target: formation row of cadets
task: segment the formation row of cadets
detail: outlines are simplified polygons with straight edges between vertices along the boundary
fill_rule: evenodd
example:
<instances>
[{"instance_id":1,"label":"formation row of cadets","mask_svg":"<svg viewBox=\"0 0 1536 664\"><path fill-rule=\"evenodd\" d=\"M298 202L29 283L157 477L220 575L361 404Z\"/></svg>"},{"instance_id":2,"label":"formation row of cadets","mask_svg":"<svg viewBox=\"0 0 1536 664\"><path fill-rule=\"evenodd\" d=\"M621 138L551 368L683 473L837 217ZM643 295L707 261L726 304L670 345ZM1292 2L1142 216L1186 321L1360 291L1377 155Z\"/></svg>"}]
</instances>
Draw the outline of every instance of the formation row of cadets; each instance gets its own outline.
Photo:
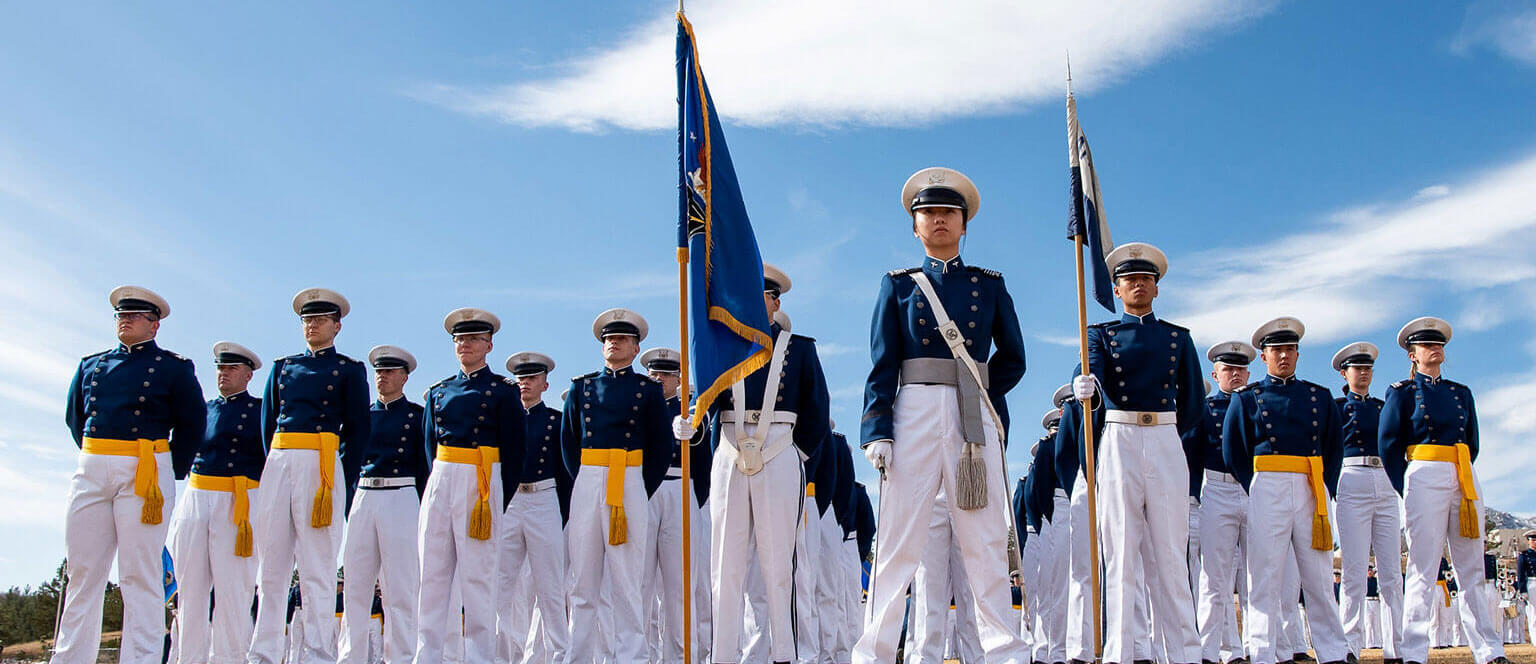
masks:
<instances>
[{"instance_id":1,"label":"formation row of cadets","mask_svg":"<svg viewBox=\"0 0 1536 664\"><path fill-rule=\"evenodd\" d=\"M402 348L379 345L368 354L379 399L369 400L366 368L333 347L350 303L334 290L306 289L293 300L309 350L275 360L261 399L245 390L262 359L239 343L214 344L220 396L204 404L191 361L156 346L154 337L171 307L159 294L131 285L112 291L119 346L83 359L70 390L66 419L83 453L72 483L66 534L71 579L54 659L59 662L92 661L99 642L101 587L116 552L126 601L122 661L148 663L159 656L159 548L168 545L176 561L182 599L177 648L187 662L277 664L284 660L284 605L295 566L304 596L327 596L339 552L349 577L339 654L334 624L320 611L300 611L303 643L294 646L301 662L363 662L373 581L380 585L386 617L385 660L440 662L461 618L464 661L676 661L682 657L680 444L695 434L679 412L677 352L655 348L643 357L649 377L630 368L648 325L636 312L613 308L597 317L592 332L603 345L604 369L574 378L561 412L541 402L554 361L541 353L519 352L506 361L515 380L501 377L485 365L501 321L484 309L457 309L444 320L462 370L428 388L420 406L402 396L416 359ZM710 443L689 446L695 466L696 533L700 659L718 642L722 658L740 658L743 597L762 596L754 637L778 661L844 658L857 630L861 549L867 552L873 517L864 488L854 482L851 448L831 430L826 389L812 339L788 333L788 316L777 315L774 361L715 402ZM781 270L765 264L765 303L774 313L791 282ZM174 510L174 478L187 478L190 487ZM236 607L250 606L254 588L258 607L254 623ZM207 622L209 589L222 598ZM712 605L724 616L708 629Z\"/></svg>"},{"instance_id":2,"label":"formation row of cadets","mask_svg":"<svg viewBox=\"0 0 1536 664\"><path fill-rule=\"evenodd\" d=\"M1247 638L1235 656L1266 664L1292 657L1276 650L1288 603L1301 590L1319 659L1329 663L1358 660L1366 560L1374 550L1385 559L1398 556L1396 510L1400 495L1409 550L1404 618L1395 618L1389 659L1423 663L1427 657L1431 593L1440 552L1448 547L1453 566L1470 570L1481 562L1482 503L1472 464L1479 450L1475 408L1469 388L1440 376L1451 325L1437 318L1416 318L1397 337L1412 364L1411 378L1392 384L1383 402L1367 396L1375 346L1352 343L1333 362L1349 383L1343 396L1294 375L1304 325L1286 316L1261 325L1250 341L1219 344L1208 352L1222 390L1205 400L1199 356L1188 329L1157 319L1151 308L1169 261L1152 245L1129 242L1106 256L1126 315L1087 329L1089 363L1071 383L1070 396L1092 404L1098 524L1103 561L1104 662L1123 664L1151 658L1138 637L1156 628L1162 660L1178 664L1218 661L1239 561L1248 569ZM922 267L891 272L883 283L872 320L872 369L867 383L862 444L871 463L882 471L882 504L866 629L853 654L856 662L892 661L904 594L941 524L954 534L936 548L957 550L968 580L978 643L987 661L1094 661L1082 408L1068 404L1055 439L1035 453L1034 470L1055 472L1026 497L1068 528L1038 548L1067 551L1069 587L1044 587L1063 575L1035 564L1042 587L1032 596L1048 618L1037 627L1041 648L1027 655L1022 631L1001 619L1011 562L999 554L1013 544L996 521L1002 456L994 453L1006 429L1005 395L1023 373L1023 347L1016 314L999 273L963 265L958 249L981 200L973 182L950 169L926 169L908 180L901 199L927 255ZM1481 574L1469 575L1473 651L1479 663L1506 661L1487 614ZM1334 530L1329 502L1335 502L1345 561L1348 633L1327 590ZM1191 574L1191 522L1198 520L1200 572ZM1262 353L1267 376L1250 384L1246 367Z\"/></svg>"}]
</instances>

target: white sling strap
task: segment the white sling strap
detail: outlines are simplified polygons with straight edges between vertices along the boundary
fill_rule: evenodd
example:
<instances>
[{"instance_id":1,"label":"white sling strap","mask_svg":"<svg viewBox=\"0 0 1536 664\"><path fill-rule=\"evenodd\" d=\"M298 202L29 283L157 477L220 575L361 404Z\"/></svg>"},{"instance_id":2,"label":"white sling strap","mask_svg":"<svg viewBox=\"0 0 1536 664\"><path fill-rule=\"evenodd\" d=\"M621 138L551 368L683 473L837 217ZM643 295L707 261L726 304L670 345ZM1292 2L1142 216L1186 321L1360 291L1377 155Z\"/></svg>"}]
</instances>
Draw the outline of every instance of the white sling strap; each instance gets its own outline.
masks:
<instances>
[{"instance_id":1,"label":"white sling strap","mask_svg":"<svg viewBox=\"0 0 1536 664\"><path fill-rule=\"evenodd\" d=\"M733 384L731 388L735 417L735 440L738 453L736 463L739 470L748 475L754 475L783 448L764 451L763 444L774 420L771 416L777 401L779 382L789 344L790 334L789 330L781 330L775 340L767 376L765 390L759 412L770 415L761 419L751 435L746 435L744 429L747 419L747 403L744 379Z\"/></svg>"},{"instance_id":2,"label":"white sling strap","mask_svg":"<svg viewBox=\"0 0 1536 664\"><path fill-rule=\"evenodd\" d=\"M980 415L974 402L978 396L992 419L1000 440L1006 435L1002 422L983 386L984 382L978 366L967 350L964 338L958 327L949 317L946 310L926 274L919 271L910 273L911 277L928 300L942 339L946 343L957 362L965 368L958 381L957 392L964 436L967 443L984 445L985 441L980 425Z\"/></svg>"}]
</instances>

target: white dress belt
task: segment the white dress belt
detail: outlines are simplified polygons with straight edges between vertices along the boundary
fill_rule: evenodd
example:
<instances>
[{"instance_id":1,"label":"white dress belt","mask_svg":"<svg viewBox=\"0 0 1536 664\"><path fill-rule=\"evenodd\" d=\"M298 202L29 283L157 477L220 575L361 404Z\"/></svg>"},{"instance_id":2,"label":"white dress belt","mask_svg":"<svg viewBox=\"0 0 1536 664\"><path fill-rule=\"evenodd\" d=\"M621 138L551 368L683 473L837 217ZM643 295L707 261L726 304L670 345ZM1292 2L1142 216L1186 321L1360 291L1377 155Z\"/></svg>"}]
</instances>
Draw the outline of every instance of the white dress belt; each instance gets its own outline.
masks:
<instances>
[{"instance_id":1,"label":"white dress belt","mask_svg":"<svg viewBox=\"0 0 1536 664\"><path fill-rule=\"evenodd\" d=\"M1343 466L1360 466L1376 468L1383 468L1383 460L1378 456L1355 456L1353 457L1345 457L1343 460Z\"/></svg>"},{"instance_id":2,"label":"white dress belt","mask_svg":"<svg viewBox=\"0 0 1536 664\"><path fill-rule=\"evenodd\" d=\"M1204 478L1209 481L1233 484L1239 484L1234 475L1210 469L1204 469Z\"/></svg>"},{"instance_id":3,"label":"white dress belt","mask_svg":"<svg viewBox=\"0 0 1536 664\"><path fill-rule=\"evenodd\" d=\"M1176 413L1172 411L1152 412L1117 410L1108 410L1105 416L1107 422L1144 426L1151 426L1176 424Z\"/></svg>"},{"instance_id":4,"label":"white dress belt","mask_svg":"<svg viewBox=\"0 0 1536 664\"><path fill-rule=\"evenodd\" d=\"M393 477L389 478L373 477L360 477L358 483L358 488L367 489L389 489L409 487L414 487L416 483L415 477Z\"/></svg>"},{"instance_id":5,"label":"white dress belt","mask_svg":"<svg viewBox=\"0 0 1536 664\"><path fill-rule=\"evenodd\" d=\"M541 481L520 483L517 488L517 493L532 493L549 489L554 488L556 482L554 478L548 478Z\"/></svg>"}]
</instances>

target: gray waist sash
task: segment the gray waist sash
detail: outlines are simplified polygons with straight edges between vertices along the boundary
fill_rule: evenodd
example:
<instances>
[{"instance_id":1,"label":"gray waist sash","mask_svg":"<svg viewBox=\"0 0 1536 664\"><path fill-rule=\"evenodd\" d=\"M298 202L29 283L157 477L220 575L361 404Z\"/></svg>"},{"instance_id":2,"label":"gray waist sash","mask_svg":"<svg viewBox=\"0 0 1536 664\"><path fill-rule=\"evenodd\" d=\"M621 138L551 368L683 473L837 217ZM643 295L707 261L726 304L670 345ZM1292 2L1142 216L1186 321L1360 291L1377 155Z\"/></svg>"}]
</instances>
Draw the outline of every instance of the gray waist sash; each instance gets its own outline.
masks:
<instances>
[{"instance_id":1,"label":"gray waist sash","mask_svg":"<svg viewBox=\"0 0 1536 664\"><path fill-rule=\"evenodd\" d=\"M931 384L956 386L957 404L961 419L963 436L966 442L979 443L983 441L982 411L978 399L987 397L985 390L990 385L987 363L976 363L983 383L978 386L967 368L961 365L961 360L937 358L914 358L901 361L900 384Z\"/></svg>"}]
</instances>

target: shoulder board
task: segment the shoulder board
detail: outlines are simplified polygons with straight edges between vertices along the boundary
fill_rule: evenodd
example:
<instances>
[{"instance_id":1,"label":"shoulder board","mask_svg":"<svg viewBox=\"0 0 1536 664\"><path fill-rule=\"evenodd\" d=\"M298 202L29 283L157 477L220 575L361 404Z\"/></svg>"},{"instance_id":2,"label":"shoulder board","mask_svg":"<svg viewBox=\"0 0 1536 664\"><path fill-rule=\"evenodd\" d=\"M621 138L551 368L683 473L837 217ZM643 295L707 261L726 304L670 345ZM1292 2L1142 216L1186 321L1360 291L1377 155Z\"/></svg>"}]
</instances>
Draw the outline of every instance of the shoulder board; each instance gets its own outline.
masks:
<instances>
[{"instance_id":1,"label":"shoulder board","mask_svg":"<svg viewBox=\"0 0 1536 664\"><path fill-rule=\"evenodd\" d=\"M594 371L588 373L573 377L572 382L580 381L586 379L592 378L597 376L602 372L598 371Z\"/></svg>"},{"instance_id":2,"label":"shoulder board","mask_svg":"<svg viewBox=\"0 0 1536 664\"><path fill-rule=\"evenodd\" d=\"M296 359L300 358L305 357L305 353L296 353L281 357L275 361L283 361Z\"/></svg>"},{"instance_id":3,"label":"shoulder board","mask_svg":"<svg viewBox=\"0 0 1536 664\"><path fill-rule=\"evenodd\" d=\"M1309 386L1315 390L1320 390L1331 394L1331 390L1328 388L1317 383L1304 379L1299 379L1302 383Z\"/></svg>"},{"instance_id":4,"label":"shoulder board","mask_svg":"<svg viewBox=\"0 0 1536 664\"><path fill-rule=\"evenodd\" d=\"M81 358L82 362L96 358L104 355L112 351L112 349L107 349L90 354Z\"/></svg>"},{"instance_id":5,"label":"shoulder board","mask_svg":"<svg viewBox=\"0 0 1536 664\"><path fill-rule=\"evenodd\" d=\"M894 278L920 271L921 267L914 267L910 268L906 268L894 270L887 272L887 276Z\"/></svg>"},{"instance_id":6,"label":"shoulder board","mask_svg":"<svg viewBox=\"0 0 1536 664\"><path fill-rule=\"evenodd\" d=\"M516 380L511 377L501 377L503 382L509 385L516 387L517 385Z\"/></svg>"},{"instance_id":7,"label":"shoulder board","mask_svg":"<svg viewBox=\"0 0 1536 664\"><path fill-rule=\"evenodd\" d=\"M191 363L191 360L175 352L166 350L165 354L183 362Z\"/></svg>"},{"instance_id":8,"label":"shoulder board","mask_svg":"<svg viewBox=\"0 0 1536 664\"><path fill-rule=\"evenodd\" d=\"M993 278L1002 279L1003 275L997 271L985 268L974 266L966 266L968 271L985 275Z\"/></svg>"},{"instance_id":9,"label":"shoulder board","mask_svg":"<svg viewBox=\"0 0 1536 664\"><path fill-rule=\"evenodd\" d=\"M1379 398L1373 397L1369 397L1369 402L1379 405L1384 405L1384 400Z\"/></svg>"},{"instance_id":10,"label":"shoulder board","mask_svg":"<svg viewBox=\"0 0 1536 664\"><path fill-rule=\"evenodd\" d=\"M1169 322L1165 320L1159 319L1159 322L1163 323L1166 326L1180 331L1189 332L1189 328L1187 328L1177 324Z\"/></svg>"},{"instance_id":11,"label":"shoulder board","mask_svg":"<svg viewBox=\"0 0 1536 664\"><path fill-rule=\"evenodd\" d=\"M1105 322L1094 323L1087 326L1090 328L1098 328L1102 329L1118 323L1120 321L1103 321Z\"/></svg>"},{"instance_id":12,"label":"shoulder board","mask_svg":"<svg viewBox=\"0 0 1536 664\"><path fill-rule=\"evenodd\" d=\"M453 378L451 375L450 377L446 377L434 383L428 388L427 392L430 392L432 390L444 385Z\"/></svg>"},{"instance_id":13,"label":"shoulder board","mask_svg":"<svg viewBox=\"0 0 1536 664\"><path fill-rule=\"evenodd\" d=\"M1455 387L1463 389L1469 390L1468 386L1464 384L1451 380L1447 379L1443 379L1442 382L1447 383Z\"/></svg>"},{"instance_id":14,"label":"shoulder board","mask_svg":"<svg viewBox=\"0 0 1536 664\"><path fill-rule=\"evenodd\" d=\"M1241 393L1250 389L1259 384L1257 383L1250 383L1239 387L1234 390L1234 394Z\"/></svg>"},{"instance_id":15,"label":"shoulder board","mask_svg":"<svg viewBox=\"0 0 1536 664\"><path fill-rule=\"evenodd\" d=\"M1414 384L1412 379L1404 379L1399 381L1392 384L1390 389L1401 389L1406 387L1410 387Z\"/></svg>"},{"instance_id":16,"label":"shoulder board","mask_svg":"<svg viewBox=\"0 0 1536 664\"><path fill-rule=\"evenodd\" d=\"M792 340L798 340L815 344L815 339L809 336L791 333Z\"/></svg>"}]
</instances>

